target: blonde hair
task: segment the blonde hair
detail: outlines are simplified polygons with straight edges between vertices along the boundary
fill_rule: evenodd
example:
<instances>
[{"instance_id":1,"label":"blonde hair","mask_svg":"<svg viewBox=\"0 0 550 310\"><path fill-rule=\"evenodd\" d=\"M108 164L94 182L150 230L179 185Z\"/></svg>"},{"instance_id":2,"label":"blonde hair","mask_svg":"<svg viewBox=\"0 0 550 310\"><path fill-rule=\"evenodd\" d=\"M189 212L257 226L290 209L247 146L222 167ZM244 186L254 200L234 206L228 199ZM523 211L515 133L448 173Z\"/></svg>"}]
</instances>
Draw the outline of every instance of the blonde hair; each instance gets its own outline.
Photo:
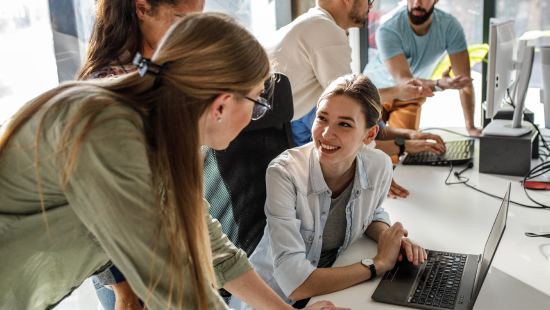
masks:
<instances>
[{"instance_id":1,"label":"blonde hair","mask_svg":"<svg viewBox=\"0 0 550 310\"><path fill-rule=\"evenodd\" d=\"M142 77L136 72L111 79L71 82L60 86L42 95L30 102L16 114L0 140L0 161L11 139L26 122L37 113L44 112L36 134L36 168L38 176L38 147L44 121L48 113L55 113L55 108L77 99L85 99L85 103L64 128L55 154L62 157L62 186L66 186L77 157L78 150L86 134L103 121L95 120L100 112L111 106L120 105L132 108L142 116L144 139L147 143L154 184L163 184L164 192L157 187L157 207L170 248L167 260L172 271L171 282L176 278L175 291L180 309L185 295L191 296L190 288L183 289L183 258L189 258L191 272L198 309L208 309L206 288L215 284L209 237L204 217L203 201L202 162L200 147L198 120L220 93L233 93L239 98L245 96L256 86L269 77L271 69L267 54L254 37L236 21L227 15L217 13L189 14L175 23L166 34L152 59L153 63L162 64L171 61L161 78L159 88L152 90L154 77L149 75ZM83 127L74 134L78 124L83 123ZM154 286L152 277L149 287L150 293ZM41 195L40 177L38 177L38 188ZM44 203L41 196L43 212Z\"/></svg>"},{"instance_id":2,"label":"blonde hair","mask_svg":"<svg viewBox=\"0 0 550 310\"><path fill-rule=\"evenodd\" d=\"M365 117L367 129L377 124L381 116L382 108L381 98L378 90L367 76L359 74L349 74L338 78L330 83L318 100L317 107L320 102L334 96L345 96L354 99L358 102Z\"/></svg>"}]
</instances>

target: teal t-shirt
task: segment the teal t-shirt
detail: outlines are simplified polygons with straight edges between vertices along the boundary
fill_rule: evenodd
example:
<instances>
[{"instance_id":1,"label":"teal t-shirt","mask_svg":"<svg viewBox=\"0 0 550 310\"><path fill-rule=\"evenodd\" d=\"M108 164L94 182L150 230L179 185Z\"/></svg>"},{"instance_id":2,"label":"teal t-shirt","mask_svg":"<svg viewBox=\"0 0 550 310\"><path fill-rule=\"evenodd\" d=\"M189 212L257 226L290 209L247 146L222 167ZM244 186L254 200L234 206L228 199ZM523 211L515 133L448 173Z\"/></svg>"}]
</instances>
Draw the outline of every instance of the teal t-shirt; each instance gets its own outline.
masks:
<instances>
[{"instance_id":1,"label":"teal t-shirt","mask_svg":"<svg viewBox=\"0 0 550 310\"><path fill-rule=\"evenodd\" d=\"M467 44L462 26L455 17L438 9L434 9L432 23L429 32L422 37L415 34L408 22L407 10L405 8L381 26L376 33L376 44L379 52L369 61L363 73L370 78L377 88L385 88L397 85L386 67L383 61L404 53L409 64L414 77L429 80L438 63L447 54L453 54L467 50Z\"/></svg>"}]
</instances>

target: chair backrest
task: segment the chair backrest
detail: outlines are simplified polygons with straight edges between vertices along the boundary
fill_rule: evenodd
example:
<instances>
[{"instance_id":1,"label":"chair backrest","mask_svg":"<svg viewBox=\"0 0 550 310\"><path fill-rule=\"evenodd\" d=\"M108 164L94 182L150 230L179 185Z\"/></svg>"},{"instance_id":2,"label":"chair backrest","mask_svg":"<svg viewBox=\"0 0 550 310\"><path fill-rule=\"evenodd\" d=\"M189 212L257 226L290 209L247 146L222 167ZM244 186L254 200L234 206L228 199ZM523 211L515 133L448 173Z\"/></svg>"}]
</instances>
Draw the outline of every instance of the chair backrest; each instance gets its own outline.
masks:
<instances>
[{"instance_id":1,"label":"chair backrest","mask_svg":"<svg viewBox=\"0 0 550 310\"><path fill-rule=\"evenodd\" d=\"M262 237L266 222L264 207L266 196L266 189L265 176L268 165L273 159L284 151L295 146L290 123L293 116L293 107L292 94L289 80L285 75L277 73L271 90L266 81L266 98L270 103L273 109L267 112L261 119L251 122L225 150L217 151L210 149L205 149L204 176L204 195L211 206L211 215L220 221L223 231L236 246L244 250L250 256Z\"/></svg>"}]
</instances>

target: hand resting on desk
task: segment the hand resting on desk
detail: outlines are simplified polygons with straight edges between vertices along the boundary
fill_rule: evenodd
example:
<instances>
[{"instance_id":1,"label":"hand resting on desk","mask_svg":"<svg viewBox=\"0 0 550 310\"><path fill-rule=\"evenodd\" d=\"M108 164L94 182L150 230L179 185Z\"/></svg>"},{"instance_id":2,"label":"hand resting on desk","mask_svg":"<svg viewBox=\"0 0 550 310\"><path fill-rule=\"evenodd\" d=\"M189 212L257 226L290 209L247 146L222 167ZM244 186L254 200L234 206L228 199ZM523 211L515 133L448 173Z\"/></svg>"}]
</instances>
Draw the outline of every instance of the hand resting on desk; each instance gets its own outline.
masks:
<instances>
[{"instance_id":1,"label":"hand resting on desk","mask_svg":"<svg viewBox=\"0 0 550 310\"><path fill-rule=\"evenodd\" d=\"M396 199L397 196L399 196L403 198L405 198L409 195L409 191L399 185L395 182L393 178L392 179L392 180L389 192L388 193L388 197L392 199Z\"/></svg>"}]
</instances>

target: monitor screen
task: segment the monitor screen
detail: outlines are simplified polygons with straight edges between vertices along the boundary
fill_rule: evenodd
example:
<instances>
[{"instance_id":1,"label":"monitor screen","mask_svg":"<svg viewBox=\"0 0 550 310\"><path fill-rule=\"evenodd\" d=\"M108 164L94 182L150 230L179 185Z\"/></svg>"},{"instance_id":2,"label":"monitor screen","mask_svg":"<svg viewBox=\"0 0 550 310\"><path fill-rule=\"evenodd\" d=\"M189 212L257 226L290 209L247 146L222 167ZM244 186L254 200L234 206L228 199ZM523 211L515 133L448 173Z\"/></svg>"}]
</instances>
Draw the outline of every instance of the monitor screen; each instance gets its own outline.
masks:
<instances>
[{"instance_id":1,"label":"monitor screen","mask_svg":"<svg viewBox=\"0 0 550 310\"><path fill-rule=\"evenodd\" d=\"M503 21L495 19L491 19L489 35L489 52L488 61L487 84L487 111L486 118L493 118L497 113L507 92L508 88L512 85L512 80L514 68L517 42L514 26L514 20Z\"/></svg>"}]
</instances>

